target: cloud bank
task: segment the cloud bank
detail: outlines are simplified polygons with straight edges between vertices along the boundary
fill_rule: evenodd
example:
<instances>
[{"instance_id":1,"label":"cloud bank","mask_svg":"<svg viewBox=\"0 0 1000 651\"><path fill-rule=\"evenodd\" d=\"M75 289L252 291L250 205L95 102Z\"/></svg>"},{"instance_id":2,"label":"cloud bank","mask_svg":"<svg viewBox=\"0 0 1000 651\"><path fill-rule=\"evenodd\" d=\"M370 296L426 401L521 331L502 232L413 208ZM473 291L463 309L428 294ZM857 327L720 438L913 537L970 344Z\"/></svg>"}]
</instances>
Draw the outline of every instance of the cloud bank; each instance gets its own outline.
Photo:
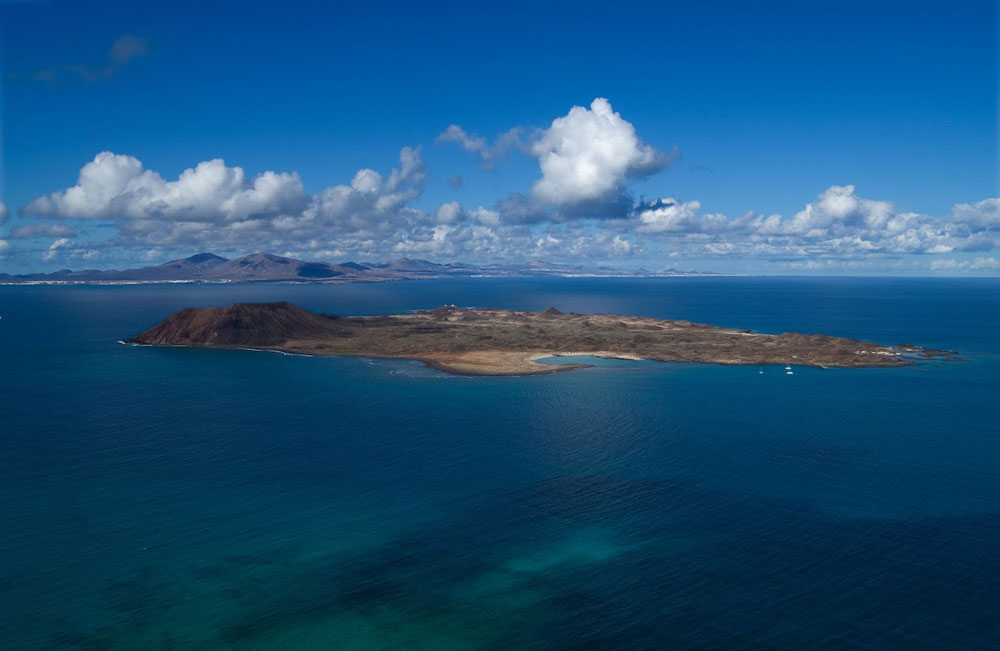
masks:
<instances>
[{"instance_id":1,"label":"cloud bank","mask_svg":"<svg viewBox=\"0 0 1000 651\"><path fill-rule=\"evenodd\" d=\"M670 156L640 139L634 126L617 113L606 99L597 98L587 107L575 106L544 129L513 128L491 142L452 124L437 140L469 151L484 169L514 150L537 163L538 175L530 185L484 206L448 200L434 206L421 203L429 175L420 147L402 147L396 166L385 172L362 167L346 182L309 193L297 172L266 171L253 175L218 158L200 162L169 180L131 155L103 152L82 166L76 184L34 199L20 210L21 222L9 229L0 254L33 242L45 261L98 257L155 259L200 250L242 253L260 249L318 259L373 258L412 256L469 261L520 260L537 257L569 262L631 258L658 269L680 260L766 260L787 268L821 269L928 255L921 268L946 272L992 271L995 258L986 254L1000 246L1000 198L957 204L944 217L899 210L893 202L862 196L854 185L831 185L792 215L748 213L736 216L703 211L700 199L667 197L637 202L628 191L629 181L664 169ZM86 234L111 226L113 235L102 240Z\"/></svg>"}]
</instances>

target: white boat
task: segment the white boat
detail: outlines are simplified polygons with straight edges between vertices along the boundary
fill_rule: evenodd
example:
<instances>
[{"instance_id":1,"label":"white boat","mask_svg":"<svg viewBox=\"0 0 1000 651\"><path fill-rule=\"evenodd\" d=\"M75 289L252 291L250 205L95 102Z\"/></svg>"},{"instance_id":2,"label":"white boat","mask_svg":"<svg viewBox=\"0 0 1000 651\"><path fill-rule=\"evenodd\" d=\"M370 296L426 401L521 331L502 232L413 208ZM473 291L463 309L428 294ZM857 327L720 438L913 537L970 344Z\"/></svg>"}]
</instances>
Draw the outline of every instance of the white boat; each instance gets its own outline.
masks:
<instances>
[{"instance_id":1,"label":"white boat","mask_svg":"<svg viewBox=\"0 0 1000 651\"><path fill-rule=\"evenodd\" d=\"M790 375L794 374L792 370L786 370L786 374L789 375Z\"/></svg>"}]
</instances>

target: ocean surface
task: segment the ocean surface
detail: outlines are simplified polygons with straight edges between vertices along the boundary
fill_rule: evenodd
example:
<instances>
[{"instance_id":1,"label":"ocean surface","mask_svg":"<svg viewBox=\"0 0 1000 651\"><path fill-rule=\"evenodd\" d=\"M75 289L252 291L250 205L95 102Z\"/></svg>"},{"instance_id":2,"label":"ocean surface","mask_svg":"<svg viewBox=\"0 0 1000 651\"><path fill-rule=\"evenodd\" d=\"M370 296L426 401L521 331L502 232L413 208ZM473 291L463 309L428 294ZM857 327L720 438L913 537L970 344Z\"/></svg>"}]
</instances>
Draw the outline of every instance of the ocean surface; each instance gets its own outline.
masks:
<instances>
[{"instance_id":1,"label":"ocean surface","mask_svg":"<svg viewBox=\"0 0 1000 651\"><path fill-rule=\"evenodd\" d=\"M4 649L271 649L745 648L998 649L1000 637L1000 279L674 278L658 279L431 280L388 284L68 287L0 287L0 646ZM458 305L619 312L751 328L763 332L802 331L960 350L965 361L927 363L900 369L783 369L604 360L587 369L535 377L475 378L447 375L408 361L296 357L262 352L131 347L117 343L183 307L285 299L320 312L361 315Z\"/></svg>"}]
</instances>

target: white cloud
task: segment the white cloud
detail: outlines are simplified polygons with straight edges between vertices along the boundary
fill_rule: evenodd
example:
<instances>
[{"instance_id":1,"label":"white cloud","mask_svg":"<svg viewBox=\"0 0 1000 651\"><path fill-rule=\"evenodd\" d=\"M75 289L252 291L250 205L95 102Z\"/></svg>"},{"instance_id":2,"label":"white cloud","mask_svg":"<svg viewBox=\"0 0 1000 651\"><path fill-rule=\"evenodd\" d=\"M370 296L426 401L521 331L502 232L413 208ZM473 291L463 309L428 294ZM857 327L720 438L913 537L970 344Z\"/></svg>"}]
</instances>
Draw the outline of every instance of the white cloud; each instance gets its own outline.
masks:
<instances>
[{"instance_id":1,"label":"white cloud","mask_svg":"<svg viewBox=\"0 0 1000 651\"><path fill-rule=\"evenodd\" d=\"M630 256L641 252L641 248L624 236L606 231L595 233L572 227L552 228L542 236L535 239L534 247L525 249L532 258L561 259L579 264L588 261Z\"/></svg>"},{"instance_id":2,"label":"white cloud","mask_svg":"<svg viewBox=\"0 0 1000 651\"><path fill-rule=\"evenodd\" d=\"M444 201L431 210L418 205L428 178L420 148L402 148L396 167L385 172L362 167L347 182L307 194L297 173L264 172L252 178L218 159L198 163L169 182L134 157L103 152L81 168L77 185L37 198L22 210L22 215L54 219L105 220L118 228L109 240L72 245L73 224L39 222L12 227L7 238L54 237L45 251L17 246L17 257L42 254L46 261L150 256L154 259L201 250L238 254L256 250L278 251L312 259L379 259L398 254L480 262L541 256L558 261L601 260L627 255L656 267L656 260L716 257L752 259L805 268L862 265L873 259L890 265L905 255L957 255L953 261L937 260L936 270L990 270L995 257L963 258L963 254L983 254L1000 246L999 199L956 205L947 218L897 210L892 202L863 198L852 185L832 185L790 217L750 212L732 219L718 213L702 213L701 201L667 198L636 204L624 194L626 179L661 167L663 155L640 141L633 128L599 98L588 108L576 107L536 136L533 147L542 173L533 196L512 194L492 207L465 208L457 201ZM561 187L560 201L545 201L538 195ZM103 232L105 224L85 232Z\"/></svg>"},{"instance_id":3,"label":"white cloud","mask_svg":"<svg viewBox=\"0 0 1000 651\"><path fill-rule=\"evenodd\" d=\"M860 197L853 185L832 185L790 218L751 212L733 219L716 213L700 214L701 202L669 198L637 205L626 192L627 180L655 172L666 164L667 156L641 141L634 128L603 98L596 98L588 108L577 106L543 130L536 130L520 150L537 159L541 173L529 196L514 193L497 202L494 210L468 211L467 216L488 226L550 226L575 220L596 227L650 237L661 248L671 247L667 255L750 257L794 260L814 259L820 256L842 260L874 256L888 257L909 254L938 254L991 250L997 246L1000 228L1000 200L989 199L973 204L960 204L954 207L950 220L912 212L899 212L891 202ZM437 138L439 142L452 142L478 157L486 168L496 159L498 151L509 149L501 136L494 144L454 124ZM572 252L571 238L554 237L563 251ZM550 248L555 245L547 237L535 240Z\"/></svg>"},{"instance_id":4,"label":"white cloud","mask_svg":"<svg viewBox=\"0 0 1000 651\"><path fill-rule=\"evenodd\" d=\"M241 167L227 167L222 159L206 161L183 171L176 181L166 181L156 172L144 169L138 158L105 151L99 154L82 168L76 186L33 200L24 209L23 214L48 218L113 219L117 218L213 221L234 221L256 216L269 216L301 210L307 199L299 174L264 172L251 180L247 180Z\"/></svg>"},{"instance_id":5,"label":"white cloud","mask_svg":"<svg viewBox=\"0 0 1000 651\"><path fill-rule=\"evenodd\" d=\"M666 162L665 156L639 139L632 124L623 119L604 98L596 98L589 108L574 106L566 116L555 119L549 128L541 133L531 146L531 152L538 160L542 175L533 188L533 195L543 202L559 206L605 199L622 191L626 178L647 175L662 169Z\"/></svg>"},{"instance_id":6,"label":"white cloud","mask_svg":"<svg viewBox=\"0 0 1000 651\"><path fill-rule=\"evenodd\" d=\"M301 228L312 234L318 229L329 234L352 234L356 237L387 236L396 228L424 215L408 205L420 196L426 181L426 170L419 149L406 147L401 150L399 160L400 166L392 171L386 181L374 170L363 169L356 174L350 186L340 185L327 188L310 198L307 205L300 215L282 216L273 221L280 230L292 232Z\"/></svg>"},{"instance_id":7,"label":"white cloud","mask_svg":"<svg viewBox=\"0 0 1000 651\"><path fill-rule=\"evenodd\" d=\"M471 217L481 223L488 226L498 226L501 220L500 215L498 212L479 206L478 208L470 212Z\"/></svg>"},{"instance_id":8,"label":"white cloud","mask_svg":"<svg viewBox=\"0 0 1000 651\"><path fill-rule=\"evenodd\" d=\"M4 202L0 202L0 227L9 219L9 210L7 206Z\"/></svg>"},{"instance_id":9,"label":"white cloud","mask_svg":"<svg viewBox=\"0 0 1000 651\"><path fill-rule=\"evenodd\" d=\"M750 212L733 220L719 214L698 215L700 204L696 201L681 202L670 198L640 206L629 219L610 223L609 227L626 228L655 238L674 248L674 254L702 255L773 259L813 259L824 257L841 260L876 255L884 258L908 254L941 254L964 251L985 251L998 247L998 235L991 231L990 221L981 217L995 199L972 204L977 219L956 220L955 215L969 217L969 205L956 206L950 219L910 212L897 212L891 202L866 199L857 195L855 186L830 186L802 210L787 219L778 214L762 215Z\"/></svg>"},{"instance_id":10,"label":"white cloud","mask_svg":"<svg viewBox=\"0 0 1000 651\"><path fill-rule=\"evenodd\" d=\"M525 136L525 130L519 127L502 134L493 143L454 124L438 136L437 143L454 143L478 158L482 168L489 169L508 152L515 150L537 160L541 175L533 185L530 195L515 192L497 203L497 210L505 222L519 224L589 218L622 218L635 207L625 188L627 180L655 173L667 164L668 156L640 140L633 126L614 110L607 99L598 97L588 107L574 106L566 115L556 118L546 129L535 129Z\"/></svg>"},{"instance_id":11,"label":"white cloud","mask_svg":"<svg viewBox=\"0 0 1000 651\"><path fill-rule=\"evenodd\" d=\"M632 251L633 246L631 242L616 234L612 238L610 246L614 255L622 256L629 255Z\"/></svg>"},{"instance_id":12,"label":"white cloud","mask_svg":"<svg viewBox=\"0 0 1000 651\"><path fill-rule=\"evenodd\" d=\"M978 228L1000 228L1000 198L989 198L973 204L957 204L952 208L951 217L954 222Z\"/></svg>"},{"instance_id":13,"label":"white cloud","mask_svg":"<svg viewBox=\"0 0 1000 651\"><path fill-rule=\"evenodd\" d=\"M56 258L60 249L71 244L71 240L67 238L61 238L51 243L47 250L42 256L44 261L49 262Z\"/></svg>"},{"instance_id":14,"label":"white cloud","mask_svg":"<svg viewBox=\"0 0 1000 651\"><path fill-rule=\"evenodd\" d=\"M462 216L462 210L461 205L457 202L453 201L439 205L434 214L436 220L438 224L451 224L459 220Z\"/></svg>"},{"instance_id":15,"label":"white cloud","mask_svg":"<svg viewBox=\"0 0 1000 651\"><path fill-rule=\"evenodd\" d=\"M376 192L382 187L383 180L381 175L376 171L369 169L361 169L355 175L351 182L351 187L356 191L365 193Z\"/></svg>"},{"instance_id":16,"label":"white cloud","mask_svg":"<svg viewBox=\"0 0 1000 651\"><path fill-rule=\"evenodd\" d=\"M426 170L418 147L401 149L398 166L385 176L369 168L358 170L349 184L330 186L313 195L306 194L297 173L266 172L249 180L240 167L228 167L220 160L205 161L185 171L174 181L167 181L133 157L104 152L82 167L77 185L36 199L22 210L22 215L55 219L106 220L119 226L114 238L97 244L98 248L112 248L135 255L137 251L229 250L233 251L299 249L307 241L312 249L351 251L361 255L390 250L393 244L419 226L435 219L412 205L426 184ZM23 234L69 236L62 225L36 224L22 226ZM50 261L64 244L45 252ZM442 208L441 216L450 216L450 206Z\"/></svg>"},{"instance_id":17,"label":"white cloud","mask_svg":"<svg viewBox=\"0 0 1000 651\"><path fill-rule=\"evenodd\" d=\"M636 228L637 233L681 232L698 230L696 216L702 205L698 201L680 202L670 198L659 201L656 205L640 211L637 216L641 225Z\"/></svg>"},{"instance_id":18,"label":"white cloud","mask_svg":"<svg viewBox=\"0 0 1000 651\"><path fill-rule=\"evenodd\" d=\"M7 256L6 255L10 248L10 243L3 239L0 239L0 260Z\"/></svg>"},{"instance_id":19,"label":"white cloud","mask_svg":"<svg viewBox=\"0 0 1000 651\"><path fill-rule=\"evenodd\" d=\"M867 229L884 229L894 213L891 203L884 201L874 201L857 197L853 184L845 186L832 186L818 196L818 200L808 204L785 225L785 231L792 234L807 236L811 234L821 235L836 227L855 227Z\"/></svg>"}]
</instances>

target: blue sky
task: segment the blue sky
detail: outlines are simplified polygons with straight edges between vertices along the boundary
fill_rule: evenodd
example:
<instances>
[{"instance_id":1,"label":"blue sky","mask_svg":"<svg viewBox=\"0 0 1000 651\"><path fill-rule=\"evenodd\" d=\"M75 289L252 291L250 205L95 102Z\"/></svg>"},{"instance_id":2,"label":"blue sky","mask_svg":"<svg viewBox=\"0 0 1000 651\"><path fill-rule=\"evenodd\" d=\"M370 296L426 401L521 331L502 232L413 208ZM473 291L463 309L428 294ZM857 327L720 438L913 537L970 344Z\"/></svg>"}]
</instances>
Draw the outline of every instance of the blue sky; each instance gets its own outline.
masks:
<instances>
[{"instance_id":1,"label":"blue sky","mask_svg":"<svg viewBox=\"0 0 1000 651\"><path fill-rule=\"evenodd\" d=\"M125 266L208 250L231 255L263 250L325 260L413 257L484 262L531 257L652 268L677 267L760 273L1000 273L1000 210L997 162L997 12L995 2L922 3L912 2L497 3L332 4L288 1L277 4L24 2L1 4L3 196L10 217L0 227L0 270ZM226 162L204 166L178 184L182 172L218 158ZM111 152L92 165L86 184L77 178L100 152Z\"/></svg>"}]
</instances>

